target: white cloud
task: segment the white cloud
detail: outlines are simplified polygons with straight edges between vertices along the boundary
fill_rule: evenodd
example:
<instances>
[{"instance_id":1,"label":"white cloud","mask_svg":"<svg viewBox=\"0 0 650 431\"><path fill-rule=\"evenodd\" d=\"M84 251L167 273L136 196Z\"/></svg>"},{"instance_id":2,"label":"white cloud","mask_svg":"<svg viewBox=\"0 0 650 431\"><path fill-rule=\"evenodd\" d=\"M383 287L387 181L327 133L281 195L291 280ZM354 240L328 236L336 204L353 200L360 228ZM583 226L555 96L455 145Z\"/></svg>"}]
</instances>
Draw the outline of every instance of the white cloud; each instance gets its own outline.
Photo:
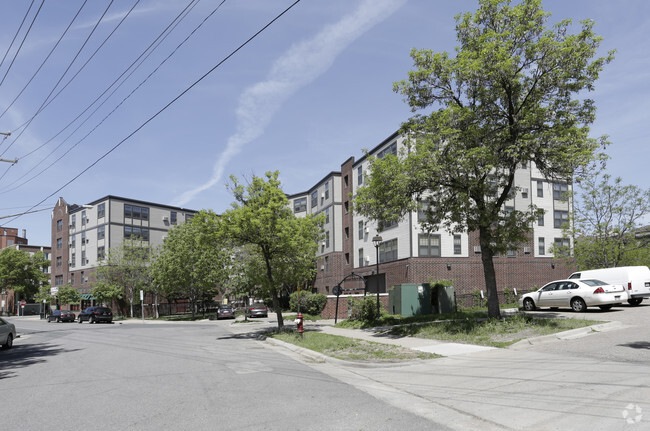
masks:
<instances>
[{"instance_id":1,"label":"white cloud","mask_svg":"<svg viewBox=\"0 0 650 431\"><path fill-rule=\"evenodd\" d=\"M356 10L336 23L325 26L315 37L294 45L273 64L266 80L255 84L246 89L240 97L237 113L236 133L227 140L226 149L218 156L211 178L201 185L182 194L176 201L176 205L185 205L200 193L212 187L223 178L225 168L231 159L239 153L244 146L261 136L277 111L287 99L304 86L312 82L329 69L338 55L360 36L374 26L388 17L404 4L407 0L364 0Z\"/></svg>"}]
</instances>

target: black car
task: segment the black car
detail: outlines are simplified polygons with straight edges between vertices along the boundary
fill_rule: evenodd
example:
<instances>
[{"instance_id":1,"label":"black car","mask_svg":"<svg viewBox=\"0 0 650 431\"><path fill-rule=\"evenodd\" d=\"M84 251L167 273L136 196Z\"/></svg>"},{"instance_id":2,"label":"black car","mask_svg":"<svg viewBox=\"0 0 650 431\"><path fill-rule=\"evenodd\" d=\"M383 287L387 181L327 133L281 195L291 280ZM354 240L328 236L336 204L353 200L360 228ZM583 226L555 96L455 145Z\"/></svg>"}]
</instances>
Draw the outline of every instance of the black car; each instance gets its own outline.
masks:
<instances>
[{"instance_id":1,"label":"black car","mask_svg":"<svg viewBox=\"0 0 650 431\"><path fill-rule=\"evenodd\" d=\"M112 323L113 314L110 308L106 307L101 307L96 306L92 307L88 307L79 314L78 319L81 324L85 319L90 323L97 323L101 322Z\"/></svg>"},{"instance_id":2,"label":"black car","mask_svg":"<svg viewBox=\"0 0 650 431\"><path fill-rule=\"evenodd\" d=\"M218 308L217 313L217 319L226 318L235 318L235 314L234 310L231 306L227 305L223 305Z\"/></svg>"},{"instance_id":3,"label":"black car","mask_svg":"<svg viewBox=\"0 0 650 431\"><path fill-rule=\"evenodd\" d=\"M50 314L47 319L48 323L53 321L60 322L74 322L76 317L74 313L70 311L62 310L53 310Z\"/></svg>"}]
</instances>

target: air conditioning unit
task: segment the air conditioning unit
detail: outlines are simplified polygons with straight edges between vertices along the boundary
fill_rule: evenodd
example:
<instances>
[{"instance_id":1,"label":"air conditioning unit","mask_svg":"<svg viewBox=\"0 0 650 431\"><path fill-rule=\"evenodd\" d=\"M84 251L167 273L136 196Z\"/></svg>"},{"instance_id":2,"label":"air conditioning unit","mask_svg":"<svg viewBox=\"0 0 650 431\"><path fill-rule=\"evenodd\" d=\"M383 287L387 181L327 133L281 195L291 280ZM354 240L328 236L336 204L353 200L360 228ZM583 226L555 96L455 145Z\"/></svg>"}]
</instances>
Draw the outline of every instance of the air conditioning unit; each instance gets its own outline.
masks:
<instances>
[{"instance_id":1,"label":"air conditioning unit","mask_svg":"<svg viewBox=\"0 0 650 431\"><path fill-rule=\"evenodd\" d=\"M523 194L528 194L529 190L528 188L523 188L522 191Z\"/></svg>"},{"instance_id":2,"label":"air conditioning unit","mask_svg":"<svg viewBox=\"0 0 650 431\"><path fill-rule=\"evenodd\" d=\"M477 253L481 253L481 247L479 246L474 246L474 252Z\"/></svg>"},{"instance_id":3,"label":"air conditioning unit","mask_svg":"<svg viewBox=\"0 0 650 431\"><path fill-rule=\"evenodd\" d=\"M365 256L364 259L367 264L370 260L370 257L369 256Z\"/></svg>"},{"instance_id":4,"label":"air conditioning unit","mask_svg":"<svg viewBox=\"0 0 650 431\"><path fill-rule=\"evenodd\" d=\"M89 243L89 239L86 239L85 242L87 245Z\"/></svg>"},{"instance_id":5,"label":"air conditioning unit","mask_svg":"<svg viewBox=\"0 0 650 431\"><path fill-rule=\"evenodd\" d=\"M366 227L365 229L365 233L368 234L369 234L369 231L370 233L369 227Z\"/></svg>"},{"instance_id":6,"label":"air conditioning unit","mask_svg":"<svg viewBox=\"0 0 650 431\"><path fill-rule=\"evenodd\" d=\"M163 222L167 222L169 221L169 217L167 216L163 216L162 218Z\"/></svg>"},{"instance_id":7,"label":"air conditioning unit","mask_svg":"<svg viewBox=\"0 0 650 431\"><path fill-rule=\"evenodd\" d=\"M524 253L526 254L530 254L531 252L531 248L529 247L524 247Z\"/></svg>"},{"instance_id":8,"label":"air conditioning unit","mask_svg":"<svg viewBox=\"0 0 650 431\"><path fill-rule=\"evenodd\" d=\"M72 262L69 262L69 266L72 266Z\"/></svg>"},{"instance_id":9,"label":"air conditioning unit","mask_svg":"<svg viewBox=\"0 0 650 431\"><path fill-rule=\"evenodd\" d=\"M326 242L324 240L321 245L323 246L321 247L325 247L326 246Z\"/></svg>"},{"instance_id":10,"label":"air conditioning unit","mask_svg":"<svg viewBox=\"0 0 650 431\"><path fill-rule=\"evenodd\" d=\"M324 265L321 265L320 270L323 271L325 267Z\"/></svg>"},{"instance_id":11,"label":"air conditioning unit","mask_svg":"<svg viewBox=\"0 0 650 431\"><path fill-rule=\"evenodd\" d=\"M325 193L321 193L321 199L324 199L325 197Z\"/></svg>"}]
</instances>

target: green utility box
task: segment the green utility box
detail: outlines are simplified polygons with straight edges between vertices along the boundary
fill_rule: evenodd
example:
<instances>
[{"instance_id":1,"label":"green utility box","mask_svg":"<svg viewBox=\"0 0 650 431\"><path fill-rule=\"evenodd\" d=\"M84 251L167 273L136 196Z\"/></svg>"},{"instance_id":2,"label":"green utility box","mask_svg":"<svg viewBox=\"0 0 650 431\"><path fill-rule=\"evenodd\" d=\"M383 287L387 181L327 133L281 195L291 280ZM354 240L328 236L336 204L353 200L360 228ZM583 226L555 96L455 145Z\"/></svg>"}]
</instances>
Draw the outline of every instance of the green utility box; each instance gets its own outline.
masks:
<instances>
[{"instance_id":1,"label":"green utility box","mask_svg":"<svg viewBox=\"0 0 650 431\"><path fill-rule=\"evenodd\" d=\"M394 285L389 292L389 313L406 317L410 316L426 314L431 314L431 290L428 284L424 284L403 283L405 284Z\"/></svg>"},{"instance_id":2,"label":"green utility box","mask_svg":"<svg viewBox=\"0 0 650 431\"><path fill-rule=\"evenodd\" d=\"M432 309L434 314L444 314L456 311L455 295L454 286L445 286L441 284L436 284L430 287L431 293ZM427 283L426 286L429 286Z\"/></svg>"}]
</instances>

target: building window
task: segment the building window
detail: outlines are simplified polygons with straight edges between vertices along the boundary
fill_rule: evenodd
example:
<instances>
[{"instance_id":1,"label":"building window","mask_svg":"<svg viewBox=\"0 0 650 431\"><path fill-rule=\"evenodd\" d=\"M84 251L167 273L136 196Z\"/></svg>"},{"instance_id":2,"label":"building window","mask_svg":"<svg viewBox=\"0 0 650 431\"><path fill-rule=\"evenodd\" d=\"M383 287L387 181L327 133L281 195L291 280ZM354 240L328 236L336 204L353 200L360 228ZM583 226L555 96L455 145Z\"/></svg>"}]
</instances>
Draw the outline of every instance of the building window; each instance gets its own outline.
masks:
<instances>
[{"instance_id":1,"label":"building window","mask_svg":"<svg viewBox=\"0 0 650 431\"><path fill-rule=\"evenodd\" d=\"M379 224L379 231L381 232L398 226L398 222L396 221L380 221Z\"/></svg>"},{"instance_id":2,"label":"building window","mask_svg":"<svg viewBox=\"0 0 650 431\"><path fill-rule=\"evenodd\" d=\"M87 222L86 212L84 209L81 214L81 225L84 226L85 226Z\"/></svg>"},{"instance_id":3,"label":"building window","mask_svg":"<svg viewBox=\"0 0 650 431\"><path fill-rule=\"evenodd\" d=\"M83 271L81 271L80 276L80 284L82 284L83 285L85 281L85 275L84 277L85 272Z\"/></svg>"},{"instance_id":4,"label":"building window","mask_svg":"<svg viewBox=\"0 0 650 431\"><path fill-rule=\"evenodd\" d=\"M311 208L313 208L317 206L318 191L316 190L314 191L313 191L310 198L311 200Z\"/></svg>"},{"instance_id":5,"label":"building window","mask_svg":"<svg viewBox=\"0 0 650 431\"><path fill-rule=\"evenodd\" d=\"M58 286L62 286L63 284L63 275L56 275L55 278L55 285Z\"/></svg>"},{"instance_id":6,"label":"building window","mask_svg":"<svg viewBox=\"0 0 650 431\"><path fill-rule=\"evenodd\" d=\"M75 229L76 225L76 214L73 214L71 217L71 221L70 226L72 229Z\"/></svg>"},{"instance_id":7,"label":"building window","mask_svg":"<svg viewBox=\"0 0 650 431\"><path fill-rule=\"evenodd\" d=\"M365 263L364 249L363 248L359 248L361 249L358 249L358 265L359 267L363 267Z\"/></svg>"},{"instance_id":8,"label":"building window","mask_svg":"<svg viewBox=\"0 0 650 431\"><path fill-rule=\"evenodd\" d=\"M349 227L345 227L344 229L345 235L345 239L349 239Z\"/></svg>"},{"instance_id":9,"label":"building window","mask_svg":"<svg viewBox=\"0 0 650 431\"><path fill-rule=\"evenodd\" d=\"M544 237L539 237L538 240L538 255L542 256L545 255L545 241Z\"/></svg>"},{"instance_id":10,"label":"building window","mask_svg":"<svg viewBox=\"0 0 650 431\"><path fill-rule=\"evenodd\" d=\"M330 269L329 264L329 256L326 256L324 260L325 262L325 271L328 272L329 272Z\"/></svg>"},{"instance_id":11,"label":"building window","mask_svg":"<svg viewBox=\"0 0 650 431\"><path fill-rule=\"evenodd\" d=\"M97 239L104 239L105 237L105 225L104 225L97 227Z\"/></svg>"},{"instance_id":12,"label":"building window","mask_svg":"<svg viewBox=\"0 0 650 431\"><path fill-rule=\"evenodd\" d=\"M330 220L329 208L328 208L324 210L325 216L325 224L327 224L331 221Z\"/></svg>"},{"instance_id":13,"label":"building window","mask_svg":"<svg viewBox=\"0 0 650 431\"><path fill-rule=\"evenodd\" d=\"M528 197L528 189L526 188L525 187L522 191L522 197L523 199L527 199Z\"/></svg>"},{"instance_id":14,"label":"building window","mask_svg":"<svg viewBox=\"0 0 650 431\"><path fill-rule=\"evenodd\" d=\"M509 257L516 257L516 250L514 249L512 249L508 248L506 256Z\"/></svg>"},{"instance_id":15,"label":"building window","mask_svg":"<svg viewBox=\"0 0 650 431\"><path fill-rule=\"evenodd\" d=\"M568 211L561 211L558 210L554 211L554 227L557 228L562 228L562 227L566 222L567 224L569 219L569 215Z\"/></svg>"},{"instance_id":16,"label":"building window","mask_svg":"<svg viewBox=\"0 0 650 431\"><path fill-rule=\"evenodd\" d=\"M100 246L97 250L97 260L99 261L104 259L105 255L105 248L104 246Z\"/></svg>"},{"instance_id":17,"label":"building window","mask_svg":"<svg viewBox=\"0 0 650 431\"><path fill-rule=\"evenodd\" d=\"M70 235L71 241L71 243L70 244L73 249L76 245L76 235L72 235L71 237Z\"/></svg>"},{"instance_id":18,"label":"building window","mask_svg":"<svg viewBox=\"0 0 650 431\"><path fill-rule=\"evenodd\" d=\"M417 218L418 218L418 222L423 222L427 220L427 213L429 209L429 204L425 202L424 202L422 203L421 203L418 209L418 213Z\"/></svg>"},{"instance_id":19,"label":"building window","mask_svg":"<svg viewBox=\"0 0 650 431\"><path fill-rule=\"evenodd\" d=\"M149 229L147 228L135 226L124 226L124 239L139 239L143 241L149 241Z\"/></svg>"},{"instance_id":20,"label":"building window","mask_svg":"<svg viewBox=\"0 0 650 431\"><path fill-rule=\"evenodd\" d=\"M541 214L538 218L538 226L544 226L544 214Z\"/></svg>"},{"instance_id":21,"label":"building window","mask_svg":"<svg viewBox=\"0 0 650 431\"><path fill-rule=\"evenodd\" d=\"M567 199L568 188L568 184L566 183L553 183L553 199L555 200L559 200L566 201Z\"/></svg>"},{"instance_id":22,"label":"building window","mask_svg":"<svg viewBox=\"0 0 650 431\"><path fill-rule=\"evenodd\" d=\"M362 239L361 240L364 238L364 223L363 221L359 221L358 224L358 239Z\"/></svg>"},{"instance_id":23,"label":"building window","mask_svg":"<svg viewBox=\"0 0 650 431\"><path fill-rule=\"evenodd\" d=\"M348 176L346 176L348 175L344 176L344 185L346 189L348 186L349 181L348 180Z\"/></svg>"},{"instance_id":24,"label":"building window","mask_svg":"<svg viewBox=\"0 0 650 431\"><path fill-rule=\"evenodd\" d=\"M329 199L329 182L326 182L325 185L325 190L324 197L326 200Z\"/></svg>"},{"instance_id":25,"label":"building window","mask_svg":"<svg viewBox=\"0 0 650 431\"><path fill-rule=\"evenodd\" d=\"M345 253L345 261L346 265L349 265L350 263L350 257L349 253Z\"/></svg>"},{"instance_id":26,"label":"building window","mask_svg":"<svg viewBox=\"0 0 650 431\"><path fill-rule=\"evenodd\" d=\"M177 212L173 211L171 211L170 214L170 224L172 225L176 225L177 223Z\"/></svg>"},{"instance_id":27,"label":"building window","mask_svg":"<svg viewBox=\"0 0 650 431\"><path fill-rule=\"evenodd\" d=\"M62 238L57 238L56 243L56 245L57 249L61 249L62 247Z\"/></svg>"},{"instance_id":28,"label":"building window","mask_svg":"<svg viewBox=\"0 0 650 431\"><path fill-rule=\"evenodd\" d=\"M61 256L57 256L56 259L56 267L59 268L62 266L62 258Z\"/></svg>"},{"instance_id":29,"label":"building window","mask_svg":"<svg viewBox=\"0 0 650 431\"><path fill-rule=\"evenodd\" d=\"M462 254L462 239L461 235L454 235L453 237L454 253L455 255L459 255Z\"/></svg>"},{"instance_id":30,"label":"building window","mask_svg":"<svg viewBox=\"0 0 650 431\"><path fill-rule=\"evenodd\" d=\"M568 255L569 253L570 242L568 238L554 238L554 253L557 255Z\"/></svg>"},{"instance_id":31,"label":"building window","mask_svg":"<svg viewBox=\"0 0 650 431\"><path fill-rule=\"evenodd\" d=\"M307 198L302 198L294 200L294 213L296 213L305 212L307 208Z\"/></svg>"},{"instance_id":32,"label":"building window","mask_svg":"<svg viewBox=\"0 0 650 431\"><path fill-rule=\"evenodd\" d=\"M85 231L81 233L81 244L82 246L86 244L87 242L86 237L86 233Z\"/></svg>"},{"instance_id":33,"label":"building window","mask_svg":"<svg viewBox=\"0 0 650 431\"><path fill-rule=\"evenodd\" d=\"M74 273L71 273L70 276L70 284L73 285L74 285Z\"/></svg>"},{"instance_id":34,"label":"building window","mask_svg":"<svg viewBox=\"0 0 650 431\"><path fill-rule=\"evenodd\" d=\"M345 202L344 203L344 210L345 214L348 214L349 212L349 202L347 201Z\"/></svg>"},{"instance_id":35,"label":"building window","mask_svg":"<svg viewBox=\"0 0 650 431\"><path fill-rule=\"evenodd\" d=\"M195 216L192 214L185 214L185 222L187 222L193 218Z\"/></svg>"},{"instance_id":36,"label":"building window","mask_svg":"<svg viewBox=\"0 0 650 431\"><path fill-rule=\"evenodd\" d=\"M88 262L86 258L86 250L82 251L81 262L82 265L84 265L88 264Z\"/></svg>"},{"instance_id":37,"label":"building window","mask_svg":"<svg viewBox=\"0 0 650 431\"><path fill-rule=\"evenodd\" d=\"M124 207L124 217L129 218L145 220L149 220L149 208L125 204Z\"/></svg>"},{"instance_id":38,"label":"building window","mask_svg":"<svg viewBox=\"0 0 650 431\"><path fill-rule=\"evenodd\" d=\"M440 257L441 253L440 240L440 235L422 234L418 234L418 240L419 248L418 255L421 257Z\"/></svg>"},{"instance_id":39,"label":"building window","mask_svg":"<svg viewBox=\"0 0 650 431\"><path fill-rule=\"evenodd\" d=\"M361 165L359 168L358 166L357 172L358 184L360 187L363 183L363 169Z\"/></svg>"},{"instance_id":40,"label":"building window","mask_svg":"<svg viewBox=\"0 0 650 431\"><path fill-rule=\"evenodd\" d=\"M330 233L328 230L325 234L325 247L328 248L330 247Z\"/></svg>"},{"instance_id":41,"label":"building window","mask_svg":"<svg viewBox=\"0 0 650 431\"><path fill-rule=\"evenodd\" d=\"M76 266L76 253L72 253L71 256L71 266L74 267Z\"/></svg>"},{"instance_id":42,"label":"building window","mask_svg":"<svg viewBox=\"0 0 650 431\"><path fill-rule=\"evenodd\" d=\"M398 240L396 239L383 242L379 247L379 259L380 263L392 261L397 260L398 256L398 251L397 249L398 245Z\"/></svg>"},{"instance_id":43,"label":"building window","mask_svg":"<svg viewBox=\"0 0 650 431\"><path fill-rule=\"evenodd\" d=\"M387 155L392 155L397 156L397 144L398 143L394 142L391 144L383 150L378 153L377 156L378 159L384 158Z\"/></svg>"},{"instance_id":44,"label":"building window","mask_svg":"<svg viewBox=\"0 0 650 431\"><path fill-rule=\"evenodd\" d=\"M60 219L58 220L57 221L57 231L61 231L63 227L63 221L64 220Z\"/></svg>"},{"instance_id":45,"label":"building window","mask_svg":"<svg viewBox=\"0 0 650 431\"><path fill-rule=\"evenodd\" d=\"M537 197L543 198L543 181L537 181Z\"/></svg>"},{"instance_id":46,"label":"building window","mask_svg":"<svg viewBox=\"0 0 650 431\"><path fill-rule=\"evenodd\" d=\"M105 203L102 203L98 205L97 210L97 219L105 217Z\"/></svg>"}]
</instances>

